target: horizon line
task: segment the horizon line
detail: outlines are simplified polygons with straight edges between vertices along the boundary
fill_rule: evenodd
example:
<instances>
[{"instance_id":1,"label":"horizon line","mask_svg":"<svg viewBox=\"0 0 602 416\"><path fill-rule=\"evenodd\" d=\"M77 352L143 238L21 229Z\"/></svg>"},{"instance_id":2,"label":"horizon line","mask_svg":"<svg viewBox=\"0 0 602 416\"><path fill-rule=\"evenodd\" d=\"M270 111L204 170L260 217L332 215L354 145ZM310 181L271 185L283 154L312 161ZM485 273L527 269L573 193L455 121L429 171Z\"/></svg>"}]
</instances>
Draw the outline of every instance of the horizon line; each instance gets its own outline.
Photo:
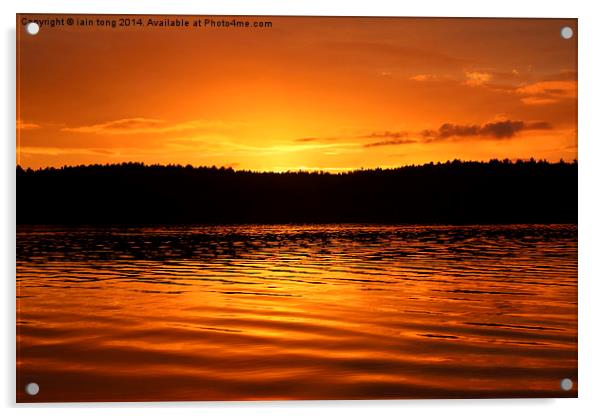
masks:
<instances>
[{"instance_id":1,"label":"horizon line","mask_svg":"<svg viewBox=\"0 0 602 416\"><path fill-rule=\"evenodd\" d=\"M120 167L130 165L134 165L142 167L165 168L200 169L206 169L227 170L235 172L254 173L308 173L341 174L366 171L387 171L400 169L455 164L487 164L496 163L514 165L525 163L537 163L553 165L562 164L578 164L577 158L570 161L565 161L562 157L556 162L551 162L546 159L536 159L532 157L528 158L518 158L514 159L506 158L502 159L494 158L487 160L473 160L449 159L444 162L440 161L434 161L417 164L410 164L394 166L370 167L346 168L304 168L304 167L276 170L238 169L231 165L198 165L174 163L156 163L150 164L140 161L133 161L110 163L98 163L56 166L50 166L34 168L30 167L26 168L17 163L15 168L25 171L31 171L36 172L48 170L61 170L79 168L102 167Z\"/></svg>"}]
</instances>

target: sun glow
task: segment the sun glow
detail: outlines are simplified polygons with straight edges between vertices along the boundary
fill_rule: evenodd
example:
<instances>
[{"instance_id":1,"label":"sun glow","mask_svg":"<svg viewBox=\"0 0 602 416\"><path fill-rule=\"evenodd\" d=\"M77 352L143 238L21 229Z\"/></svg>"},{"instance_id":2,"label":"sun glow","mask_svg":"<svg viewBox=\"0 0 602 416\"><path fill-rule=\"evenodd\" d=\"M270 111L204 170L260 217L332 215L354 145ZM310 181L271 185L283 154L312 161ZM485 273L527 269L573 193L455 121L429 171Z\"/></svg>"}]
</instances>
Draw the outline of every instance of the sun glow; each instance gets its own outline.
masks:
<instances>
[{"instance_id":1,"label":"sun glow","mask_svg":"<svg viewBox=\"0 0 602 416\"><path fill-rule=\"evenodd\" d=\"M577 155L576 118L576 39L566 40L557 35L556 27L575 25L573 20L497 20L493 31L487 19L363 19L360 26L355 18L317 18L273 17L271 28L226 30L208 26L201 36L185 28L142 27L129 32L93 26L82 30L66 26L47 28L44 36L32 37L18 31L19 93L17 98L18 160L25 167L59 166L72 164L138 162L225 166L255 170L346 170L459 159L524 158L573 160ZM547 128L519 129L503 136L494 136L486 126L493 120L529 127L537 123ZM436 132L446 125L456 126L455 134L428 138L423 132ZM60 60L52 59L68 42L71 53ZM464 41L477 33L481 41L477 47Z\"/></svg>"}]
</instances>

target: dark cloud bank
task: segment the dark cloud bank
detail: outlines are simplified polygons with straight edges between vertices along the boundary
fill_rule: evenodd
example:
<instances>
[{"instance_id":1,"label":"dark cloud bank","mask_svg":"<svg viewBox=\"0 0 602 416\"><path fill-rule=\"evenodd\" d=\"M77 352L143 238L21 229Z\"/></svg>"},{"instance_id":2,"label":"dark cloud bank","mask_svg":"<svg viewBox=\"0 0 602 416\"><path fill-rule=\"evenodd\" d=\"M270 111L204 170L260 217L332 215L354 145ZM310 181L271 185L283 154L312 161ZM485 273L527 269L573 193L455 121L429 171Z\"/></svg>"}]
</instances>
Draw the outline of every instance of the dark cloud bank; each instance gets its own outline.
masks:
<instances>
[{"instance_id":1,"label":"dark cloud bank","mask_svg":"<svg viewBox=\"0 0 602 416\"><path fill-rule=\"evenodd\" d=\"M409 132L403 131L388 131L372 133L361 137L380 140L365 144L364 147L372 147L394 145L400 145L418 143L430 143L450 140L458 140L479 137L487 138L496 140L511 139L519 133L523 131L532 130L547 130L552 128L550 123L543 121L526 122L522 121L505 120L477 125L467 125L448 123L443 124L436 130L430 129L424 130L419 133L419 139L409 138Z\"/></svg>"}]
</instances>

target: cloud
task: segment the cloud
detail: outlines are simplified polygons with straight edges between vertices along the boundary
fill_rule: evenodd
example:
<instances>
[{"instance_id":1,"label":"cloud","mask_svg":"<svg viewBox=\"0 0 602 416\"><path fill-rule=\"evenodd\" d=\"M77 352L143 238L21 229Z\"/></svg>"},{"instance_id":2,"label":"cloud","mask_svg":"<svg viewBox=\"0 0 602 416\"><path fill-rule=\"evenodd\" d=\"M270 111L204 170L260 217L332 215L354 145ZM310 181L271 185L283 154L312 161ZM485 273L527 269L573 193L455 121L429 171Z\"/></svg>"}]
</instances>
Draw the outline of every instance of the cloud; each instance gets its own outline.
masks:
<instances>
[{"instance_id":1,"label":"cloud","mask_svg":"<svg viewBox=\"0 0 602 416\"><path fill-rule=\"evenodd\" d=\"M545 121L526 121L503 120L479 124L465 125L461 124L445 123L441 125L438 129L429 129L416 133L404 131L392 132L373 133L362 137L380 138L385 140L375 141L364 145L365 148L381 146L402 145L420 143L426 144L451 140L460 140L474 138L483 138L497 140L509 139L512 138L522 131L533 130L548 130L552 128L551 124Z\"/></svg>"},{"instance_id":2,"label":"cloud","mask_svg":"<svg viewBox=\"0 0 602 416\"><path fill-rule=\"evenodd\" d=\"M549 123L542 121L529 122L508 120L504 120L477 125L462 125L447 123L440 126L438 130L426 130L422 132L422 136L426 139L427 142L446 140L450 138L483 137L490 137L496 139L506 139L514 137L517 133L527 130L538 130L551 129L552 127Z\"/></svg>"},{"instance_id":3,"label":"cloud","mask_svg":"<svg viewBox=\"0 0 602 416\"><path fill-rule=\"evenodd\" d=\"M87 148L71 148L49 147L25 146L21 146L18 150L19 154L34 155L48 155L52 156L67 155L113 155L117 153L112 150L103 149Z\"/></svg>"},{"instance_id":4,"label":"cloud","mask_svg":"<svg viewBox=\"0 0 602 416\"><path fill-rule=\"evenodd\" d=\"M353 148L358 147L358 143L347 142L343 142L329 138L324 138L323 143L321 138L316 138L316 141L298 142L298 139L292 143L282 143L266 145L255 145L244 143L229 141L220 141L219 146L227 150L232 154L241 155L271 155L286 154L309 151L328 151L334 149L339 152L346 151Z\"/></svg>"},{"instance_id":5,"label":"cloud","mask_svg":"<svg viewBox=\"0 0 602 416\"><path fill-rule=\"evenodd\" d=\"M470 86L480 86L486 83L492 79L492 74L488 72L474 71L466 71L465 74L465 78L464 84Z\"/></svg>"},{"instance_id":6,"label":"cloud","mask_svg":"<svg viewBox=\"0 0 602 416\"><path fill-rule=\"evenodd\" d=\"M359 137L364 138L383 139L381 138L392 139L398 139L403 138L408 136L408 132L404 131L385 131L381 132L374 132L366 135L360 136Z\"/></svg>"},{"instance_id":7,"label":"cloud","mask_svg":"<svg viewBox=\"0 0 602 416\"><path fill-rule=\"evenodd\" d=\"M409 77L410 80L421 82L438 80L439 78L438 76L430 74L419 74Z\"/></svg>"},{"instance_id":8,"label":"cloud","mask_svg":"<svg viewBox=\"0 0 602 416\"><path fill-rule=\"evenodd\" d=\"M26 130L37 129L41 128L41 126L35 123L30 122L26 122L22 120L17 120L16 122L16 126L18 130Z\"/></svg>"},{"instance_id":9,"label":"cloud","mask_svg":"<svg viewBox=\"0 0 602 416\"><path fill-rule=\"evenodd\" d=\"M526 124L526 130L549 130L553 128L552 124L546 121L533 121Z\"/></svg>"},{"instance_id":10,"label":"cloud","mask_svg":"<svg viewBox=\"0 0 602 416\"><path fill-rule=\"evenodd\" d=\"M541 97L523 97L525 98L521 98L521 102L527 105L542 105L556 103L557 99Z\"/></svg>"},{"instance_id":11,"label":"cloud","mask_svg":"<svg viewBox=\"0 0 602 416\"><path fill-rule=\"evenodd\" d=\"M395 145L411 144L420 142L417 140L412 138L408 138L409 133L405 131L383 131L381 132L375 132L360 136L358 136L359 138L382 139L377 141L365 144L362 146L368 148L373 147Z\"/></svg>"},{"instance_id":12,"label":"cloud","mask_svg":"<svg viewBox=\"0 0 602 416\"><path fill-rule=\"evenodd\" d=\"M536 105L551 104L566 99L576 99L577 95L577 82L574 80L556 80L552 81L542 81L520 87L515 90L518 95L522 96L521 100L524 104L531 105Z\"/></svg>"},{"instance_id":13,"label":"cloud","mask_svg":"<svg viewBox=\"0 0 602 416\"><path fill-rule=\"evenodd\" d=\"M364 139L381 139L377 141L364 144L364 148L365 147L392 146L406 144L410 144L417 143L420 142L416 139L408 138L409 133L406 131L394 131L386 130L384 131L379 131L363 135L357 137Z\"/></svg>"},{"instance_id":14,"label":"cloud","mask_svg":"<svg viewBox=\"0 0 602 416\"><path fill-rule=\"evenodd\" d=\"M363 146L367 148L374 147L383 146L398 145L402 145L418 143L419 141L415 139L391 139L387 140L383 140L381 141L368 143Z\"/></svg>"},{"instance_id":15,"label":"cloud","mask_svg":"<svg viewBox=\"0 0 602 416\"><path fill-rule=\"evenodd\" d=\"M197 130L205 128L228 127L225 123L218 121L195 120L177 123L170 123L164 120L139 117L135 118L127 118L96 124L83 126L62 128L61 131L79 133L106 134L111 135L134 134L147 134L177 132L185 130Z\"/></svg>"},{"instance_id":16,"label":"cloud","mask_svg":"<svg viewBox=\"0 0 602 416\"><path fill-rule=\"evenodd\" d=\"M302 138L299 138L294 141L298 142L302 142L303 143L308 142L312 142L317 141L324 140L323 138L313 137L306 137Z\"/></svg>"},{"instance_id":17,"label":"cloud","mask_svg":"<svg viewBox=\"0 0 602 416\"><path fill-rule=\"evenodd\" d=\"M305 137L294 139L294 142L301 143L324 143L326 144L338 142L343 139L345 139L345 137L340 137L333 136L329 137Z\"/></svg>"}]
</instances>

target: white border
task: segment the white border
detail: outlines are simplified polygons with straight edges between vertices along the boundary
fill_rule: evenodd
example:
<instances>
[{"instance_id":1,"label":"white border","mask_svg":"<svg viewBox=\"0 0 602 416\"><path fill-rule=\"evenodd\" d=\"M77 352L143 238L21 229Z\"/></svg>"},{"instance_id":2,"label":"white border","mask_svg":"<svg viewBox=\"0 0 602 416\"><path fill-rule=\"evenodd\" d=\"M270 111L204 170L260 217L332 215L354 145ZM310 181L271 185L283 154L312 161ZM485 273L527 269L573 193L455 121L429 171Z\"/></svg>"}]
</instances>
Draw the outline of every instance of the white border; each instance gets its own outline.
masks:
<instances>
[{"instance_id":1,"label":"white border","mask_svg":"<svg viewBox=\"0 0 602 416\"><path fill-rule=\"evenodd\" d=\"M0 104L3 130L1 153L0 185L2 189L0 207L2 226L0 252L3 305L1 353L0 404L11 413L33 414L41 411L50 415L79 414L83 411L93 415L108 413L139 415L142 407L144 414L158 415L170 411L186 414L209 414L234 415L244 411L247 415L304 414L327 415L334 412L355 416L369 412L375 415L423 414L432 415L505 415L509 413L541 413L547 415L592 414L602 410L601 340L599 319L602 315L602 301L595 298L601 294L602 268L599 242L602 231L600 216L602 212L601 195L602 163L598 161L602 139L599 99L602 95L600 86L602 38L602 18L593 0L550 0L539 2L520 0L507 0L495 2L463 0L369 1L335 0L238 0L234 1L128 0L66 1L22 0L17 5L2 1L2 48L1 81L4 91ZM44 13L96 13L296 15L422 16L493 17L564 17L579 18L579 339L579 399L537 400L477 400L297 402L103 404L39 405L14 405L14 341L15 319L14 302L15 216L15 16L17 12Z\"/></svg>"}]
</instances>

